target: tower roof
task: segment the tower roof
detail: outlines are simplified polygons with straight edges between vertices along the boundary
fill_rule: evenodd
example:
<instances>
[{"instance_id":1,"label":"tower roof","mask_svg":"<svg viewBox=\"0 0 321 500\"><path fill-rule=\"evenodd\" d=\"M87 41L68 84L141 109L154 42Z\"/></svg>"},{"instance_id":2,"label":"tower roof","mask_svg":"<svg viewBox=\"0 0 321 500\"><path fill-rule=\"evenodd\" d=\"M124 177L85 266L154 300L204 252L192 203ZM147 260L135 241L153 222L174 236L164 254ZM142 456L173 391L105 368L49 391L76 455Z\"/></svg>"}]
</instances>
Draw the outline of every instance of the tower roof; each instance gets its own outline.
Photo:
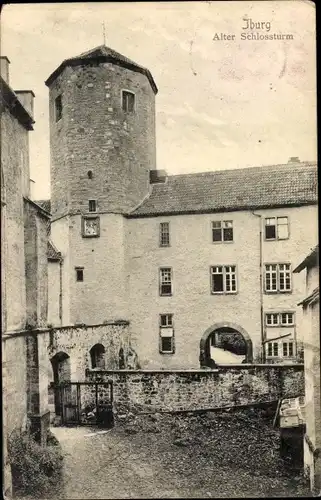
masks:
<instances>
[{"instance_id":1,"label":"tower roof","mask_svg":"<svg viewBox=\"0 0 321 500\"><path fill-rule=\"evenodd\" d=\"M158 90L155 82L149 70L138 64L112 49L104 45L101 45L77 56L64 60L60 65L48 78L44 83L49 87L51 84L63 70L66 66L73 66L90 64L94 61L98 62L110 62L140 73L146 75L155 94L157 94Z\"/></svg>"}]
</instances>

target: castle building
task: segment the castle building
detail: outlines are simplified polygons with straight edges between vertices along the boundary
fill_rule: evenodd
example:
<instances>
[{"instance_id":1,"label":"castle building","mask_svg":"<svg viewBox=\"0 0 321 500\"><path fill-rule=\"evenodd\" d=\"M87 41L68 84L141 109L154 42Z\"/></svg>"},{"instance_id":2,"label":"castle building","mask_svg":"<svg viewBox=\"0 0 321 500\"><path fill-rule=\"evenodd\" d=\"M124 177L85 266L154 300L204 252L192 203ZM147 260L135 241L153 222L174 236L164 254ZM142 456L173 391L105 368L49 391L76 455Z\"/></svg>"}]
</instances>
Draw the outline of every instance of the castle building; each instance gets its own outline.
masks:
<instances>
[{"instance_id":1,"label":"castle building","mask_svg":"<svg viewBox=\"0 0 321 500\"><path fill-rule=\"evenodd\" d=\"M49 277L49 322L56 326L82 323L92 325L119 319L129 320L132 339L142 368L179 369L213 365L213 361L224 363L224 355L229 352L235 362L291 362L298 359L300 340L297 336L298 311L296 305L304 289L302 276L293 274L292 266L304 255L307 246L315 246L317 239L317 165L294 157L284 164L171 176L156 167L155 107L156 84L148 70L104 45L63 62L48 78L50 115L51 179L51 234L52 244Z\"/></svg>"}]
</instances>

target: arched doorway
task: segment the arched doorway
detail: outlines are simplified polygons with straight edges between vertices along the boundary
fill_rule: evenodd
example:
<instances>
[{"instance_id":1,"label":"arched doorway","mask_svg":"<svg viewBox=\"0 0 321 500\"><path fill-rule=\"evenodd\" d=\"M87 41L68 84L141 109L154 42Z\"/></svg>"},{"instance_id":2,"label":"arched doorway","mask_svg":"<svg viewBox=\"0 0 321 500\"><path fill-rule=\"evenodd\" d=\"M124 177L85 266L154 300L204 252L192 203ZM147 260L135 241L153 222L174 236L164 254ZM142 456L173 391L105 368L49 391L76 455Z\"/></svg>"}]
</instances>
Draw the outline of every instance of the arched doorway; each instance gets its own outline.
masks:
<instances>
[{"instance_id":1,"label":"arched doorway","mask_svg":"<svg viewBox=\"0 0 321 500\"><path fill-rule=\"evenodd\" d=\"M228 364L251 363L253 359L253 355L252 342L250 337L244 329L238 325L233 323L225 322L225 323L216 323L206 330L200 341L200 363L201 367L209 367L213 368L220 364Z\"/></svg>"},{"instance_id":2,"label":"arched doorway","mask_svg":"<svg viewBox=\"0 0 321 500\"><path fill-rule=\"evenodd\" d=\"M64 382L71 382L71 376L70 359L69 355L64 352L58 352L50 359L51 363L53 372L54 394L54 404L56 417L61 415L61 399L59 390L58 385Z\"/></svg>"}]
</instances>

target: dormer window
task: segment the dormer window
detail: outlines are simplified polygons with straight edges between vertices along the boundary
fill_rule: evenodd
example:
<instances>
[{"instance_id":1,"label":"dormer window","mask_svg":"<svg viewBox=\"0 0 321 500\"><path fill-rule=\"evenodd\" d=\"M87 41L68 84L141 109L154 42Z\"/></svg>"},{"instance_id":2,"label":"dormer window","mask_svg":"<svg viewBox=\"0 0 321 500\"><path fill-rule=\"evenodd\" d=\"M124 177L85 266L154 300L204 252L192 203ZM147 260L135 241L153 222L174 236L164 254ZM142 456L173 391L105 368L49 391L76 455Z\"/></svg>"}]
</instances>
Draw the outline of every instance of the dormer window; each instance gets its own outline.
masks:
<instances>
[{"instance_id":1,"label":"dormer window","mask_svg":"<svg viewBox=\"0 0 321 500\"><path fill-rule=\"evenodd\" d=\"M135 94L129 91L122 90L122 110L125 112L129 113L133 113L135 110Z\"/></svg>"},{"instance_id":2,"label":"dormer window","mask_svg":"<svg viewBox=\"0 0 321 500\"><path fill-rule=\"evenodd\" d=\"M55 102L55 118L56 122L60 120L62 117L62 96L60 95L56 97Z\"/></svg>"},{"instance_id":3,"label":"dormer window","mask_svg":"<svg viewBox=\"0 0 321 500\"><path fill-rule=\"evenodd\" d=\"M97 212L97 201L95 200L89 200L88 205L88 211L91 212Z\"/></svg>"}]
</instances>

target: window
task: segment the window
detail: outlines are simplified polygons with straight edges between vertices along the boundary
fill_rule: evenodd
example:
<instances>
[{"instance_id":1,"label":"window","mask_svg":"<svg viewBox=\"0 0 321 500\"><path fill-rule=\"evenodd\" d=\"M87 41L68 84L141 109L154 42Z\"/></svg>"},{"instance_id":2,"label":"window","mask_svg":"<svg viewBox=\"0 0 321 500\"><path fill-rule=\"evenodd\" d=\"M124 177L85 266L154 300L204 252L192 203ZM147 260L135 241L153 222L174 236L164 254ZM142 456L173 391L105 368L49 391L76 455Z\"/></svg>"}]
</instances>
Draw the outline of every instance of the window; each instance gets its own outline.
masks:
<instances>
[{"instance_id":1,"label":"window","mask_svg":"<svg viewBox=\"0 0 321 500\"><path fill-rule=\"evenodd\" d=\"M169 222L163 222L165 223L160 223L160 246L164 247L169 246L170 246L170 241L169 226Z\"/></svg>"},{"instance_id":2,"label":"window","mask_svg":"<svg viewBox=\"0 0 321 500\"><path fill-rule=\"evenodd\" d=\"M91 368L94 369L105 369L105 347L101 344L95 344L90 350L91 364Z\"/></svg>"},{"instance_id":3,"label":"window","mask_svg":"<svg viewBox=\"0 0 321 500\"><path fill-rule=\"evenodd\" d=\"M160 295L163 296L168 296L172 295L172 269L170 268L161 268L160 271Z\"/></svg>"},{"instance_id":4,"label":"window","mask_svg":"<svg viewBox=\"0 0 321 500\"><path fill-rule=\"evenodd\" d=\"M97 210L97 204L96 200L89 200L88 205L89 212L96 212Z\"/></svg>"},{"instance_id":5,"label":"window","mask_svg":"<svg viewBox=\"0 0 321 500\"><path fill-rule=\"evenodd\" d=\"M268 350L267 355L269 357L277 357L278 355L278 343L276 342L269 342L267 345Z\"/></svg>"},{"instance_id":6,"label":"window","mask_svg":"<svg viewBox=\"0 0 321 500\"><path fill-rule=\"evenodd\" d=\"M288 239L289 235L288 217L274 217L270 218L265 218L265 240L281 240Z\"/></svg>"},{"instance_id":7,"label":"window","mask_svg":"<svg viewBox=\"0 0 321 500\"><path fill-rule=\"evenodd\" d=\"M294 324L294 313L292 312L286 312L276 313L272 312L274 313L266 313L265 316L265 320L266 326L278 326L280 325L285 326L293 326Z\"/></svg>"},{"instance_id":8,"label":"window","mask_svg":"<svg viewBox=\"0 0 321 500\"><path fill-rule=\"evenodd\" d=\"M285 312L287 313L281 313L280 316L280 320L281 318L280 324L283 325L287 326L290 325L294 325L294 313L290 312Z\"/></svg>"},{"instance_id":9,"label":"window","mask_svg":"<svg viewBox=\"0 0 321 500\"><path fill-rule=\"evenodd\" d=\"M122 107L123 111L128 112L134 112L135 108L135 94L131 92L127 91L122 91Z\"/></svg>"},{"instance_id":10,"label":"window","mask_svg":"<svg viewBox=\"0 0 321 500\"><path fill-rule=\"evenodd\" d=\"M171 314L161 314L160 317L160 326L163 327L172 327L173 325L173 315Z\"/></svg>"},{"instance_id":11,"label":"window","mask_svg":"<svg viewBox=\"0 0 321 500\"><path fill-rule=\"evenodd\" d=\"M56 97L55 102L55 116L56 122L60 120L62 116L62 96L60 95Z\"/></svg>"},{"instance_id":12,"label":"window","mask_svg":"<svg viewBox=\"0 0 321 500\"><path fill-rule=\"evenodd\" d=\"M233 221L215 221L213 222L212 223L212 241L215 242L222 242L233 241Z\"/></svg>"},{"instance_id":13,"label":"window","mask_svg":"<svg viewBox=\"0 0 321 500\"><path fill-rule=\"evenodd\" d=\"M294 351L293 346L293 342L283 342L283 357L293 357Z\"/></svg>"},{"instance_id":14,"label":"window","mask_svg":"<svg viewBox=\"0 0 321 500\"><path fill-rule=\"evenodd\" d=\"M173 318L173 314L160 314L160 343L159 347L160 353L165 354L173 354L175 346L174 345L174 341Z\"/></svg>"},{"instance_id":15,"label":"window","mask_svg":"<svg viewBox=\"0 0 321 500\"><path fill-rule=\"evenodd\" d=\"M215 266L211 268L211 290L213 294L218 293L234 293L237 291L236 280L236 266Z\"/></svg>"},{"instance_id":16,"label":"window","mask_svg":"<svg viewBox=\"0 0 321 500\"><path fill-rule=\"evenodd\" d=\"M75 268L76 272L76 281L82 281L80 282L84 281L84 269L82 268Z\"/></svg>"},{"instance_id":17,"label":"window","mask_svg":"<svg viewBox=\"0 0 321 500\"><path fill-rule=\"evenodd\" d=\"M265 292L290 292L292 288L291 277L291 264L265 264Z\"/></svg>"},{"instance_id":18,"label":"window","mask_svg":"<svg viewBox=\"0 0 321 500\"><path fill-rule=\"evenodd\" d=\"M265 318L266 316L266 325L269 326L275 326L279 324L279 314L277 313L266 313Z\"/></svg>"}]
</instances>

